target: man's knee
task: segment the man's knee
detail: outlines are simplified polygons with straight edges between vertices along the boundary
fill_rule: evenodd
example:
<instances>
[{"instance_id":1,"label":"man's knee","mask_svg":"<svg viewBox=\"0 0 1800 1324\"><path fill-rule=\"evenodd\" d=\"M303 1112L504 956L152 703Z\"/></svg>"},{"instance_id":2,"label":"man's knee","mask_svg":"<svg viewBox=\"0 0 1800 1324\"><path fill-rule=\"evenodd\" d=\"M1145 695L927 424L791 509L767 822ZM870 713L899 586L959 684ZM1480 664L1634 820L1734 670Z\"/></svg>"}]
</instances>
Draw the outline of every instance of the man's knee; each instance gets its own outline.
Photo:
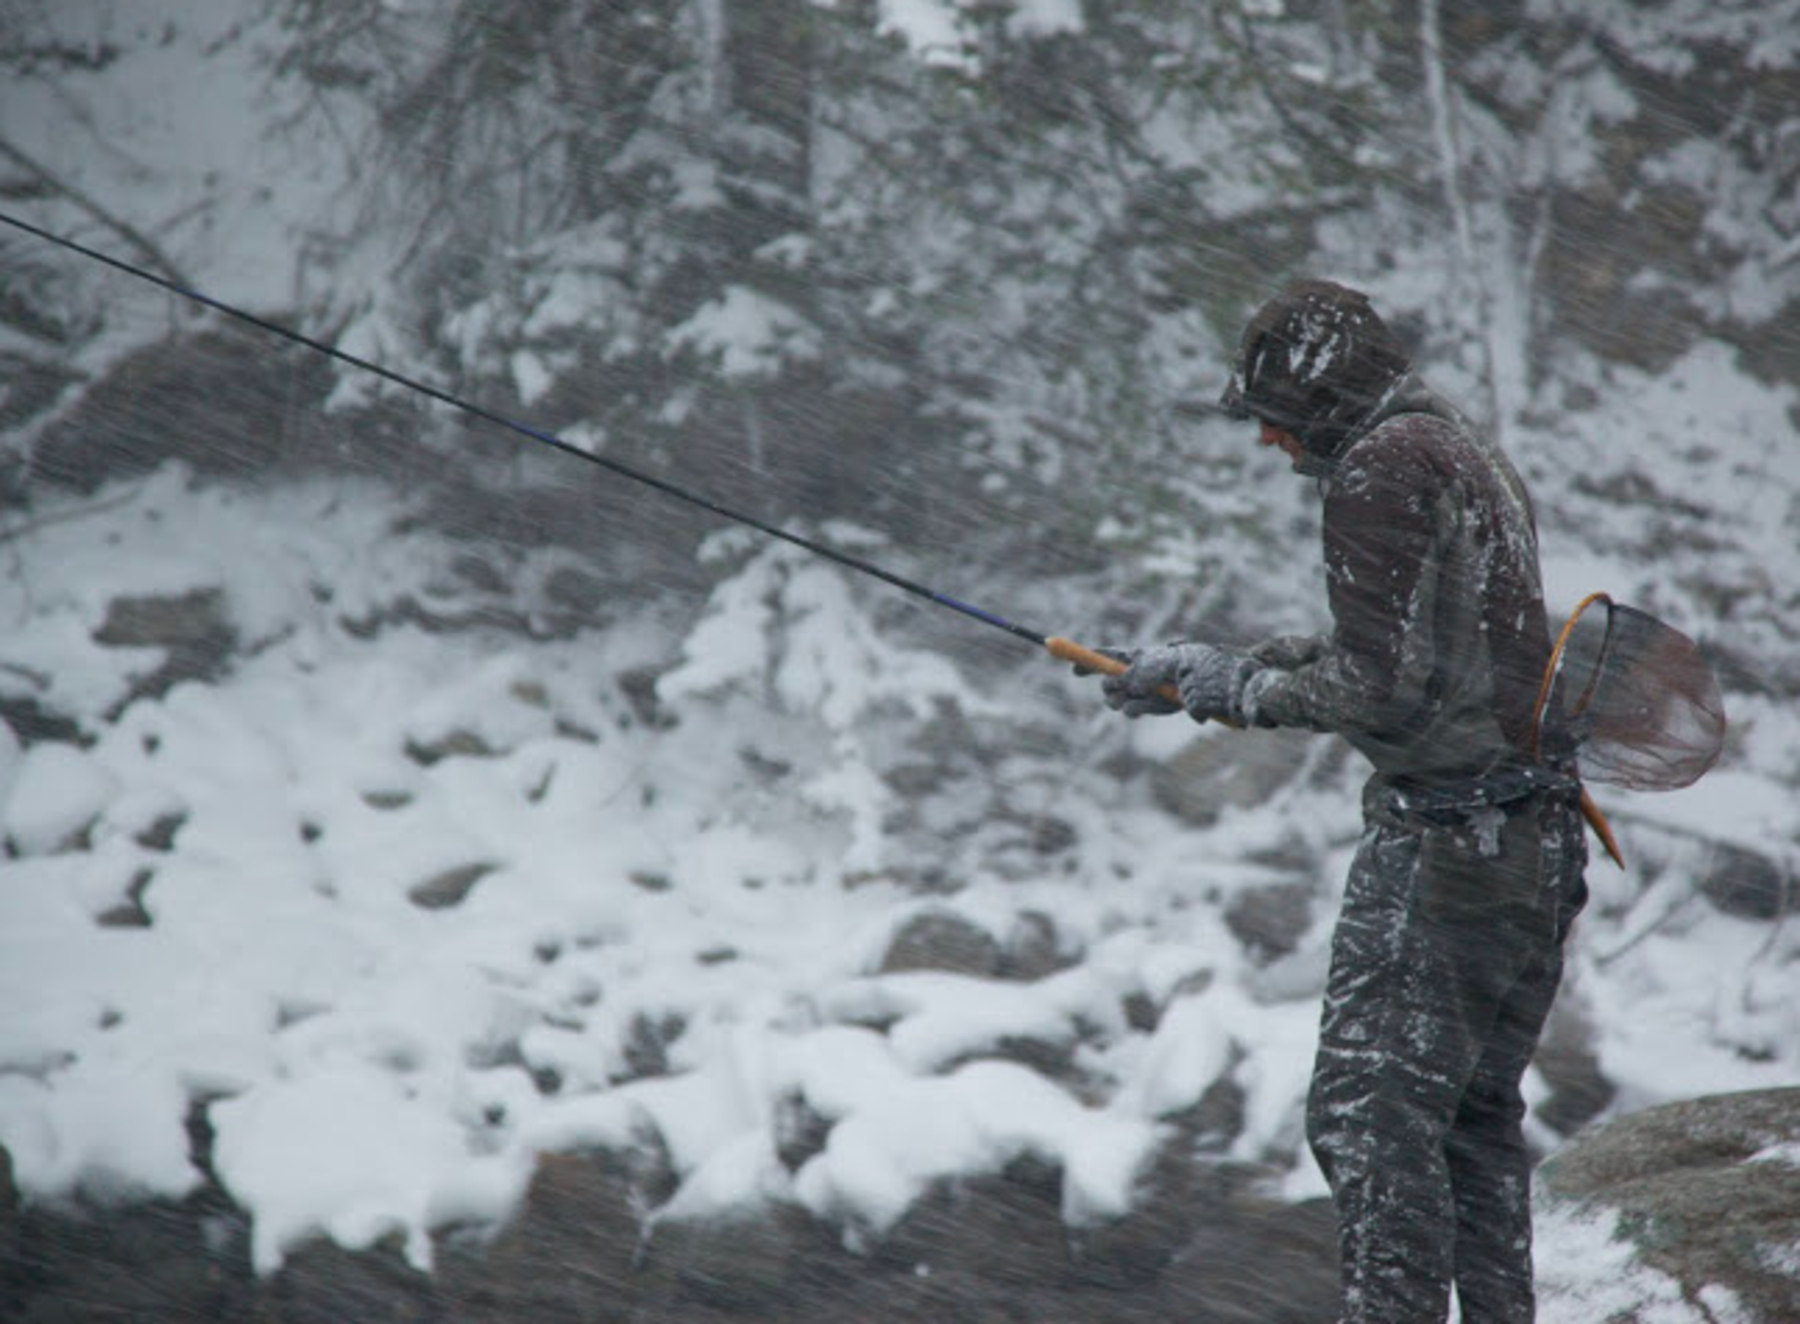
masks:
<instances>
[{"instance_id":1,"label":"man's knee","mask_svg":"<svg viewBox=\"0 0 1800 1324\"><path fill-rule=\"evenodd\" d=\"M1334 1187L1338 1175L1369 1161L1380 1131L1374 1097L1376 1085L1362 1074L1351 1070L1323 1055L1315 1066L1304 1115L1305 1135L1310 1149L1323 1174Z\"/></svg>"}]
</instances>

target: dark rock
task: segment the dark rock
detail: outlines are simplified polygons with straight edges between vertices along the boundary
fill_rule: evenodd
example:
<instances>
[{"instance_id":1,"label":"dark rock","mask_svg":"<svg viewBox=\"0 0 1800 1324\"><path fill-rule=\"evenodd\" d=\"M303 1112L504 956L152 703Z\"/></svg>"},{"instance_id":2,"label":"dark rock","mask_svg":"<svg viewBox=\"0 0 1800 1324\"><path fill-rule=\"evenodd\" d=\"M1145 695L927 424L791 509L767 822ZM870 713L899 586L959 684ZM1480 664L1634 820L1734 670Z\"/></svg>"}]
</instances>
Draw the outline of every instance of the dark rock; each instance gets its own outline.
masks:
<instances>
[{"instance_id":1,"label":"dark rock","mask_svg":"<svg viewBox=\"0 0 1800 1324\"><path fill-rule=\"evenodd\" d=\"M463 553L452 559L449 566L450 572L475 591L496 596L504 596L511 592L512 585L506 574L497 568L490 558L469 553Z\"/></svg>"},{"instance_id":2,"label":"dark rock","mask_svg":"<svg viewBox=\"0 0 1800 1324\"><path fill-rule=\"evenodd\" d=\"M33 476L89 493L111 480L149 473L173 458L189 464L198 473L236 477L253 475L303 457L337 458L330 446L330 426L320 406L333 386L334 370L324 356L274 342L260 333L229 328L192 335L176 335L131 354L84 392L71 408L44 428L33 450Z\"/></svg>"},{"instance_id":3,"label":"dark rock","mask_svg":"<svg viewBox=\"0 0 1800 1324\"><path fill-rule=\"evenodd\" d=\"M940 971L984 978L997 977L1002 967L1001 945L984 929L950 910L930 909L915 915L895 933L879 966L879 972L885 974L922 970Z\"/></svg>"},{"instance_id":4,"label":"dark rock","mask_svg":"<svg viewBox=\"0 0 1800 1324\"><path fill-rule=\"evenodd\" d=\"M12 731L21 745L26 747L46 741L56 741L81 746L92 743L74 718L47 708L33 695L9 695L0 698L0 717Z\"/></svg>"},{"instance_id":5,"label":"dark rock","mask_svg":"<svg viewBox=\"0 0 1800 1324\"><path fill-rule=\"evenodd\" d=\"M1553 1009L1532 1062L1550 1090L1549 1096L1535 1107L1536 1118L1562 1135L1572 1135L1608 1107L1617 1093L1615 1084L1603 1074L1593 1047L1592 1027L1571 1000L1564 998Z\"/></svg>"},{"instance_id":6,"label":"dark rock","mask_svg":"<svg viewBox=\"0 0 1800 1324\"><path fill-rule=\"evenodd\" d=\"M1073 825L1066 820L1052 815L1037 815L1030 820L1028 841L1031 849L1041 855L1057 854L1072 848L1078 840L1078 834Z\"/></svg>"},{"instance_id":7,"label":"dark rock","mask_svg":"<svg viewBox=\"0 0 1800 1324\"><path fill-rule=\"evenodd\" d=\"M209 680L224 674L238 645L238 635L220 588L208 587L173 596L118 597L109 604L108 615L92 639L103 646L162 649L165 657L161 665L148 675L137 678L121 708L141 697L159 697L182 680Z\"/></svg>"},{"instance_id":8,"label":"dark rock","mask_svg":"<svg viewBox=\"0 0 1800 1324\"><path fill-rule=\"evenodd\" d=\"M1152 1034L1160 1022L1163 1009L1150 994L1140 989L1130 992L1123 1001L1123 1012L1128 1028L1139 1033Z\"/></svg>"},{"instance_id":9,"label":"dark rock","mask_svg":"<svg viewBox=\"0 0 1800 1324\"><path fill-rule=\"evenodd\" d=\"M906 800L920 800L941 790L952 775L946 763L941 760L898 764L883 771L883 779L898 796Z\"/></svg>"},{"instance_id":10,"label":"dark rock","mask_svg":"<svg viewBox=\"0 0 1800 1324\"><path fill-rule=\"evenodd\" d=\"M650 729L662 730L672 728L677 722L676 715L662 704L657 692L657 672L642 668L623 671L617 675L616 682L620 692L625 699L633 717L639 724Z\"/></svg>"},{"instance_id":11,"label":"dark rock","mask_svg":"<svg viewBox=\"0 0 1800 1324\"><path fill-rule=\"evenodd\" d=\"M1329 1324L1338 1318L1339 1292L1335 1219L1327 1200L1290 1204L1234 1193L1207 1212L1198 1234L1185 1246L1158 1285L1171 1318L1204 1321L1208 1324Z\"/></svg>"},{"instance_id":12,"label":"dark rock","mask_svg":"<svg viewBox=\"0 0 1800 1324\"><path fill-rule=\"evenodd\" d=\"M1058 1038L1026 1035L1004 1035L981 1048L946 1062L939 1069L947 1072L967 1063L977 1061L1007 1061L1026 1067L1046 1078L1073 1087L1078 1083L1079 1075L1074 1063L1077 1041L1072 1029L1067 1036Z\"/></svg>"},{"instance_id":13,"label":"dark rock","mask_svg":"<svg viewBox=\"0 0 1800 1324\"><path fill-rule=\"evenodd\" d=\"M563 565L551 571L544 581L543 592L546 602L575 619L570 622L572 628L584 628L601 623L601 608L614 596L606 582L592 572L573 566Z\"/></svg>"},{"instance_id":14,"label":"dark rock","mask_svg":"<svg viewBox=\"0 0 1800 1324\"><path fill-rule=\"evenodd\" d=\"M1771 920L1800 910L1800 883L1776 860L1760 852L1727 843L1715 843L1708 853L1699 882L1700 891L1722 912L1746 919Z\"/></svg>"},{"instance_id":15,"label":"dark rock","mask_svg":"<svg viewBox=\"0 0 1800 1324\"><path fill-rule=\"evenodd\" d=\"M449 1306L446 1318L493 1324L516 1324L523 1321L565 1324L610 1324L632 1318L644 1281L637 1267L644 1233L639 1211L649 1200L666 1198L670 1183L666 1153L654 1142L635 1150L543 1155L524 1201L512 1221L489 1241L448 1239L440 1248L440 1294Z\"/></svg>"},{"instance_id":16,"label":"dark rock","mask_svg":"<svg viewBox=\"0 0 1800 1324\"><path fill-rule=\"evenodd\" d=\"M1785 1158L1748 1162L1773 1147L1800 1146L1800 1087L1702 1098L1652 1109L1612 1121L1578 1138L1539 1168L1538 1197L1546 1206L1603 1207L1618 1211L1620 1230L1634 1242L1641 1260L1677 1280L1690 1301L1707 1285L1718 1284L1734 1293L1750 1320L1770 1324L1800 1319L1800 1283L1792 1269L1793 1247L1800 1242L1800 1164Z\"/></svg>"},{"instance_id":17,"label":"dark rock","mask_svg":"<svg viewBox=\"0 0 1800 1324\"><path fill-rule=\"evenodd\" d=\"M407 757L421 766L429 767L447 758L456 757L484 758L493 756L498 752L478 733L465 729L456 729L430 741L409 741L405 748Z\"/></svg>"},{"instance_id":18,"label":"dark rock","mask_svg":"<svg viewBox=\"0 0 1800 1324\"><path fill-rule=\"evenodd\" d=\"M144 903L144 897L154 877L154 870L142 869L135 873L127 887L125 899L96 916L96 922L100 927L115 928L144 928L152 926L153 919Z\"/></svg>"},{"instance_id":19,"label":"dark rock","mask_svg":"<svg viewBox=\"0 0 1800 1324\"><path fill-rule=\"evenodd\" d=\"M106 619L92 635L95 642L108 647L149 647L175 649L230 642L236 636L225 609L223 591L215 586L172 596L121 597L111 600Z\"/></svg>"},{"instance_id":20,"label":"dark rock","mask_svg":"<svg viewBox=\"0 0 1800 1324\"><path fill-rule=\"evenodd\" d=\"M1170 1115L1165 1119L1175 1124L1191 1137L1193 1145L1202 1152L1220 1154L1228 1150L1242 1133L1246 1122L1247 1096L1243 1087L1232 1077L1229 1069L1211 1082L1192 1105ZM1235 1055L1233 1067L1241 1056Z\"/></svg>"},{"instance_id":21,"label":"dark rock","mask_svg":"<svg viewBox=\"0 0 1800 1324\"><path fill-rule=\"evenodd\" d=\"M1228 928L1256 959L1265 963L1294 952L1310 925L1315 888L1309 882L1282 882L1247 890L1234 898L1224 915Z\"/></svg>"},{"instance_id":22,"label":"dark rock","mask_svg":"<svg viewBox=\"0 0 1800 1324\"><path fill-rule=\"evenodd\" d=\"M394 1247L385 1245L370 1251L352 1251L319 1239L290 1252L279 1270L262 1284L248 1324L339 1324L352 1320L380 1320L387 1324L407 1324L439 1318L435 1281L408 1264Z\"/></svg>"},{"instance_id":23,"label":"dark rock","mask_svg":"<svg viewBox=\"0 0 1800 1324\"><path fill-rule=\"evenodd\" d=\"M0 1145L0 1317L12 1317L17 1285L13 1280L23 1264L20 1242L19 1194L13 1179L11 1154L4 1145Z\"/></svg>"},{"instance_id":24,"label":"dark rock","mask_svg":"<svg viewBox=\"0 0 1800 1324\"><path fill-rule=\"evenodd\" d=\"M998 974L1003 978L1029 982L1047 977L1068 965L1061 951L1059 934L1054 919L1043 911L1020 912L1009 931L1001 953Z\"/></svg>"},{"instance_id":25,"label":"dark rock","mask_svg":"<svg viewBox=\"0 0 1800 1324\"><path fill-rule=\"evenodd\" d=\"M915 1203L881 1241L875 1251L876 1261L892 1268L945 1279L977 1279L1004 1289L1019 1290L1066 1281L1069 1267L1068 1231L1061 1214L1062 1176L1060 1166L1028 1154L1017 1157L999 1173L937 1183Z\"/></svg>"},{"instance_id":26,"label":"dark rock","mask_svg":"<svg viewBox=\"0 0 1800 1324\"><path fill-rule=\"evenodd\" d=\"M1123 1217L1071 1229L1071 1268L1076 1282L1125 1290L1138 1289L1157 1280L1196 1233L1205 1208L1204 1190L1214 1179L1215 1169L1201 1163L1189 1138L1173 1128L1141 1174L1133 1208Z\"/></svg>"},{"instance_id":27,"label":"dark rock","mask_svg":"<svg viewBox=\"0 0 1800 1324\"><path fill-rule=\"evenodd\" d=\"M1216 977L1211 969L1204 968L1183 976L1166 994L1160 1002L1143 989L1135 990L1124 999L1124 1012L1130 1029L1153 1034L1172 1005L1184 998L1201 994L1210 988Z\"/></svg>"},{"instance_id":28,"label":"dark rock","mask_svg":"<svg viewBox=\"0 0 1800 1324\"><path fill-rule=\"evenodd\" d=\"M490 862L475 862L446 870L413 886L408 891L408 898L415 905L424 909L447 909L461 904L476 884L499 866Z\"/></svg>"},{"instance_id":29,"label":"dark rock","mask_svg":"<svg viewBox=\"0 0 1800 1324\"><path fill-rule=\"evenodd\" d=\"M681 1014L670 1012L654 1015L640 1011L632 1019L622 1053L628 1068L627 1079L667 1075L669 1070L668 1047L686 1030L687 1022Z\"/></svg>"},{"instance_id":30,"label":"dark rock","mask_svg":"<svg viewBox=\"0 0 1800 1324\"><path fill-rule=\"evenodd\" d=\"M1187 822L1202 827L1216 824L1226 808L1245 808L1264 803L1306 771L1314 739L1305 731L1273 730L1244 735L1225 733L1193 741L1183 751L1153 772L1151 783L1158 804Z\"/></svg>"},{"instance_id":31,"label":"dark rock","mask_svg":"<svg viewBox=\"0 0 1800 1324\"><path fill-rule=\"evenodd\" d=\"M794 1205L772 1205L714 1217L660 1219L652 1225L647 1252L647 1268L653 1289L668 1304L688 1300L740 1317L762 1319L783 1318L791 1306L789 1263L807 1239L808 1214Z\"/></svg>"},{"instance_id":32,"label":"dark rock","mask_svg":"<svg viewBox=\"0 0 1800 1324\"><path fill-rule=\"evenodd\" d=\"M248 1220L213 1186L195 1199L53 1215L0 1198L0 1318L33 1324L130 1319L230 1319L256 1324L321 1324L343 1320L429 1320L449 1324L674 1324L780 1319L796 1324L847 1320L1032 1324L1159 1324L1170 1319L1324 1321L1332 1275L1328 1213L1255 1199L1236 1170L1199 1163L1173 1140L1145 1170L1138 1209L1108 1225L1070 1230L1061 1216L1062 1174L1057 1165L1026 1153L997 1173L939 1184L867 1253L848 1252L839 1231L792 1205L774 1203L712 1219L661 1218L645 1229L641 1211L665 1204L676 1186L668 1153L657 1136L629 1148L544 1156L514 1218L502 1229L448 1228L434 1237L435 1272L421 1275L389 1243L355 1252L321 1241L297 1248L278 1272L259 1282L250 1274Z\"/></svg>"},{"instance_id":33,"label":"dark rock","mask_svg":"<svg viewBox=\"0 0 1800 1324\"><path fill-rule=\"evenodd\" d=\"M20 1324L49 1324L53 1321L249 1319L253 1287L243 1226L212 1211L205 1200L172 1201L160 1199L128 1204L26 1205L0 1218L0 1318Z\"/></svg>"},{"instance_id":34,"label":"dark rock","mask_svg":"<svg viewBox=\"0 0 1800 1324\"><path fill-rule=\"evenodd\" d=\"M146 849L161 852L170 852L173 848L176 836L187 821L187 813L175 812L162 815L133 838L136 843Z\"/></svg>"},{"instance_id":35,"label":"dark rock","mask_svg":"<svg viewBox=\"0 0 1800 1324\"><path fill-rule=\"evenodd\" d=\"M783 1097L777 1104L775 1122L777 1158L790 1173L796 1172L809 1160L823 1151L833 1123L817 1111L803 1095L795 1092Z\"/></svg>"}]
</instances>

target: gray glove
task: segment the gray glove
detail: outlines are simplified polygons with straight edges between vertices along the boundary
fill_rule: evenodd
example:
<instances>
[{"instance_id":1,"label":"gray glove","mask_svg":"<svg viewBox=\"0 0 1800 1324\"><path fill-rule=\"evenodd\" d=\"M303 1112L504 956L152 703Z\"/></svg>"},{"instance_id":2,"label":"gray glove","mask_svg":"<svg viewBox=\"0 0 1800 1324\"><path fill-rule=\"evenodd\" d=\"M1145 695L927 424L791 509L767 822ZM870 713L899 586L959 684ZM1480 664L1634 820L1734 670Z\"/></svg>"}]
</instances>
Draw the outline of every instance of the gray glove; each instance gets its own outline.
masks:
<instances>
[{"instance_id":1,"label":"gray glove","mask_svg":"<svg viewBox=\"0 0 1800 1324\"><path fill-rule=\"evenodd\" d=\"M1244 693L1251 678L1264 670L1264 664L1253 657L1239 651L1202 644L1182 644L1177 684L1186 710L1196 721L1216 721L1241 727L1249 724L1244 709Z\"/></svg>"},{"instance_id":2,"label":"gray glove","mask_svg":"<svg viewBox=\"0 0 1800 1324\"><path fill-rule=\"evenodd\" d=\"M1330 635L1316 634L1312 635L1279 635L1261 642L1250 650L1250 655L1264 666L1284 670L1293 670L1317 661L1325 654L1330 642Z\"/></svg>"},{"instance_id":3,"label":"gray glove","mask_svg":"<svg viewBox=\"0 0 1800 1324\"><path fill-rule=\"evenodd\" d=\"M1167 644L1141 650L1102 649L1098 650L1130 664L1124 673L1103 678L1102 689L1105 701L1109 707L1130 717L1169 715L1181 711L1181 707L1157 691L1178 685L1181 653L1189 645Z\"/></svg>"}]
</instances>

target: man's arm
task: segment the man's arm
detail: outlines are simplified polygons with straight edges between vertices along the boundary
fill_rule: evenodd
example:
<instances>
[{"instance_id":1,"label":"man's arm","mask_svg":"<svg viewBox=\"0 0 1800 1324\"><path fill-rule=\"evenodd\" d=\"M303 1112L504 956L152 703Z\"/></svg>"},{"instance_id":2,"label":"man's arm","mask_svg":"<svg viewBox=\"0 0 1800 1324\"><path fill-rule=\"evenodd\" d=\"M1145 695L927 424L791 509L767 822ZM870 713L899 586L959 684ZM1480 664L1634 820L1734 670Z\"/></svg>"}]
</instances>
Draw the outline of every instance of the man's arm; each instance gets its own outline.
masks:
<instances>
[{"instance_id":1,"label":"man's arm","mask_svg":"<svg viewBox=\"0 0 1800 1324\"><path fill-rule=\"evenodd\" d=\"M1271 668L1250 680L1243 700L1247 717L1257 725L1298 727L1325 732L1382 732L1404 730L1429 696L1418 691L1421 665L1429 669L1430 621L1422 618L1430 609L1426 592L1444 480L1422 449L1402 434L1376 433L1355 448L1327 496L1324 515L1324 547L1329 603L1335 627L1315 658L1288 669Z\"/></svg>"}]
</instances>

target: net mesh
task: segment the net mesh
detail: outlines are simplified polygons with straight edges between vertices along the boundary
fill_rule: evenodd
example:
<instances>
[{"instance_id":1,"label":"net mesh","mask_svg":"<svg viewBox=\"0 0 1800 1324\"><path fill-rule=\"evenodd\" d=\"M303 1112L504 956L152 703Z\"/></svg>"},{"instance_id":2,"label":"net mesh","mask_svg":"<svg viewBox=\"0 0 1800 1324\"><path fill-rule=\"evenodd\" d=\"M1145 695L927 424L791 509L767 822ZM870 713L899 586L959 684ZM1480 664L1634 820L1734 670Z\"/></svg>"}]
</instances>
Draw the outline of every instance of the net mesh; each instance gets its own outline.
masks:
<instances>
[{"instance_id":1,"label":"net mesh","mask_svg":"<svg viewBox=\"0 0 1800 1324\"><path fill-rule=\"evenodd\" d=\"M1670 790L1690 785L1714 765L1721 751L1726 727L1725 710L1714 673L1693 640L1655 617L1597 594L1580 605L1562 633L1550 663L1538 714L1540 746L1574 752L1583 779L1642 790Z\"/></svg>"}]
</instances>

